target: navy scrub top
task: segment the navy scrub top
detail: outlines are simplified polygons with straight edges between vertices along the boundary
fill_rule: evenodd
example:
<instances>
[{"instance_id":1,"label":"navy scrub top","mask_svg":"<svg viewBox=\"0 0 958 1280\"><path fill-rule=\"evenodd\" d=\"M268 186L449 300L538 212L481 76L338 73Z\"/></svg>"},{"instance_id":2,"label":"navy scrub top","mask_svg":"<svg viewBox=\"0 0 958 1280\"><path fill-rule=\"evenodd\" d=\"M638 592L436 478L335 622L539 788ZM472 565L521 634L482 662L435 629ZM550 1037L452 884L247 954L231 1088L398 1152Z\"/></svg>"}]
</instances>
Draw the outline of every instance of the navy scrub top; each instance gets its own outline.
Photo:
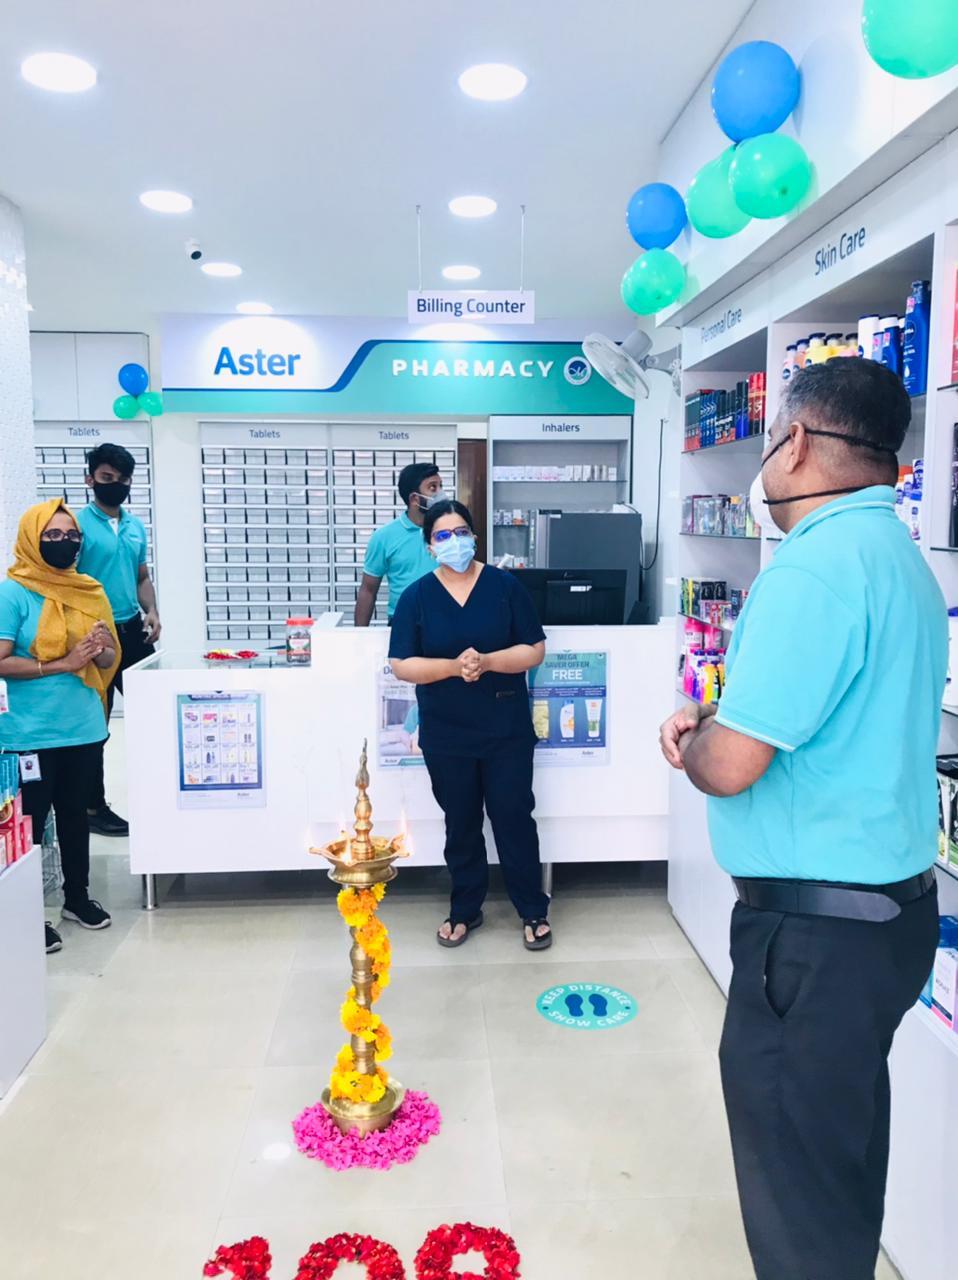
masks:
<instances>
[{"instance_id":1,"label":"navy scrub top","mask_svg":"<svg viewBox=\"0 0 958 1280\"><path fill-rule=\"evenodd\" d=\"M491 653L520 644L534 645L546 639L529 593L513 575L487 565L482 568L467 602L460 606L432 572L405 589L393 615L389 656L398 660L416 657L454 659L470 647L481 653ZM467 683L458 677L416 687L420 716L420 748L426 753L483 758L510 747L535 745L526 675L487 672L477 682Z\"/></svg>"}]
</instances>

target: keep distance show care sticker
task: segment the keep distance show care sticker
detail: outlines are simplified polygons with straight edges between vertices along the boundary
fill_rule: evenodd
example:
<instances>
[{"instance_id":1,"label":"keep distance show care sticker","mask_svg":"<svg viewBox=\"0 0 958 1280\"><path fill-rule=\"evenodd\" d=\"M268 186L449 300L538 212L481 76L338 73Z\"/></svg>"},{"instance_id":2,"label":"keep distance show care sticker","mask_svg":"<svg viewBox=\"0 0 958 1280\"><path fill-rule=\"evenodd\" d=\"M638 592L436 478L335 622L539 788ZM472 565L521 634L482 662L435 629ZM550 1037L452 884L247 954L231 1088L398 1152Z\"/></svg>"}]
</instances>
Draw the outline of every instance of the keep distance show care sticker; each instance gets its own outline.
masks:
<instances>
[{"instance_id":1,"label":"keep distance show care sticker","mask_svg":"<svg viewBox=\"0 0 958 1280\"><path fill-rule=\"evenodd\" d=\"M615 987L594 983L572 983L551 986L536 1001L537 1010L549 1021L576 1030L605 1030L625 1025L637 1015L637 1003L630 995Z\"/></svg>"}]
</instances>

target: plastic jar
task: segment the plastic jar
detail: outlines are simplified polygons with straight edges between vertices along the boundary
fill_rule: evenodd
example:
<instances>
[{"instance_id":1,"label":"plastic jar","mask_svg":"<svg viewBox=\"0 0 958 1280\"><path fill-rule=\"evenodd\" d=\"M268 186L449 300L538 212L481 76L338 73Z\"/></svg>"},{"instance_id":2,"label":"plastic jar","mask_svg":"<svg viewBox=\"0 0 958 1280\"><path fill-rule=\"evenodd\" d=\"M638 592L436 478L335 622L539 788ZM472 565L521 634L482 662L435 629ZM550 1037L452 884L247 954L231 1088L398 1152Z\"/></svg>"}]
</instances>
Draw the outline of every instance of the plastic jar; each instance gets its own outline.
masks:
<instances>
[{"instance_id":1,"label":"plastic jar","mask_svg":"<svg viewBox=\"0 0 958 1280\"><path fill-rule=\"evenodd\" d=\"M315 621L310 617L289 617L286 624L286 649L287 663L295 665L311 665L311 629Z\"/></svg>"}]
</instances>

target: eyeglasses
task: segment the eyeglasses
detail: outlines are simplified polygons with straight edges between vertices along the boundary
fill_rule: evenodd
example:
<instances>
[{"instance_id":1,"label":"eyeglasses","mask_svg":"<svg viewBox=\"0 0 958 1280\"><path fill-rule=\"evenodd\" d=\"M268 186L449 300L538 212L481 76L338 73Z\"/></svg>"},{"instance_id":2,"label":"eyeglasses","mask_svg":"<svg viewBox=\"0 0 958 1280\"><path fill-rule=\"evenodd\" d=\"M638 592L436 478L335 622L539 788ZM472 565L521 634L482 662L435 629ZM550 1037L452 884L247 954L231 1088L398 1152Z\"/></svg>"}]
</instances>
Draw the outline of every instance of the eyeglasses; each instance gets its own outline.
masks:
<instances>
[{"instance_id":1,"label":"eyeglasses","mask_svg":"<svg viewBox=\"0 0 958 1280\"><path fill-rule=\"evenodd\" d=\"M436 531L433 535L433 540L437 543L444 543L454 536L458 538L468 538L474 536L473 531L466 526L462 526L452 530L442 530Z\"/></svg>"},{"instance_id":2,"label":"eyeglasses","mask_svg":"<svg viewBox=\"0 0 958 1280\"><path fill-rule=\"evenodd\" d=\"M84 536L77 530L64 531L56 529L44 532L41 536L41 541L53 543L59 543L65 540L77 545L81 544Z\"/></svg>"}]
</instances>

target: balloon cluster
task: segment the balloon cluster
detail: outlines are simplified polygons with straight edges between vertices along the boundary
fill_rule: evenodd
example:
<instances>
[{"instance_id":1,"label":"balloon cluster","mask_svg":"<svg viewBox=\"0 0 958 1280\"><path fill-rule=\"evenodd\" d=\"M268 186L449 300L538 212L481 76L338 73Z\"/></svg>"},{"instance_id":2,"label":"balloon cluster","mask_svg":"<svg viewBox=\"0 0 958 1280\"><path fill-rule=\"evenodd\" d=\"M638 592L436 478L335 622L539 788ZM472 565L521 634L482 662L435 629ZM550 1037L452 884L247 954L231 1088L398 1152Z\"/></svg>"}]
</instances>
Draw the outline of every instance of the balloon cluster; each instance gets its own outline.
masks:
<instances>
[{"instance_id":1,"label":"balloon cluster","mask_svg":"<svg viewBox=\"0 0 958 1280\"><path fill-rule=\"evenodd\" d=\"M737 47L719 65L712 88L712 108L716 121L734 145L703 166L691 181L685 200L673 186L661 183L647 184L634 193L628 205L627 223L634 240L647 251L630 267L622 281L622 300L637 314L650 314L678 300L686 284L686 268L669 248L688 224L709 238L726 238L742 230L752 218L774 218L790 212L804 197L811 186L812 166L799 142L776 132L796 107L800 93L800 76L794 61L780 45L758 40Z\"/></svg>"},{"instance_id":2,"label":"balloon cluster","mask_svg":"<svg viewBox=\"0 0 958 1280\"><path fill-rule=\"evenodd\" d=\"M899 78L922 79L939 75L958 65L958 17L954 0L911 0L905 5L902 0L864 0L862 19L862 33L867 50L875 62L887 72Z\"/></svg>"},{"instance_id":3,"label":"balloon cluster","mask_svg":"<svg viewBox=\"0 0 958 1280\"><path fill-rule=\"evenodd\" d=\"M163 403L161 393L149 391L149 373L140 363L130 362L122 366L118 372L118 382L124 393L114 400L113 410L116 417L127 420L133 418L141 411L152 417L159 417L163 412Z\"/></svg>"}]
</instances>

